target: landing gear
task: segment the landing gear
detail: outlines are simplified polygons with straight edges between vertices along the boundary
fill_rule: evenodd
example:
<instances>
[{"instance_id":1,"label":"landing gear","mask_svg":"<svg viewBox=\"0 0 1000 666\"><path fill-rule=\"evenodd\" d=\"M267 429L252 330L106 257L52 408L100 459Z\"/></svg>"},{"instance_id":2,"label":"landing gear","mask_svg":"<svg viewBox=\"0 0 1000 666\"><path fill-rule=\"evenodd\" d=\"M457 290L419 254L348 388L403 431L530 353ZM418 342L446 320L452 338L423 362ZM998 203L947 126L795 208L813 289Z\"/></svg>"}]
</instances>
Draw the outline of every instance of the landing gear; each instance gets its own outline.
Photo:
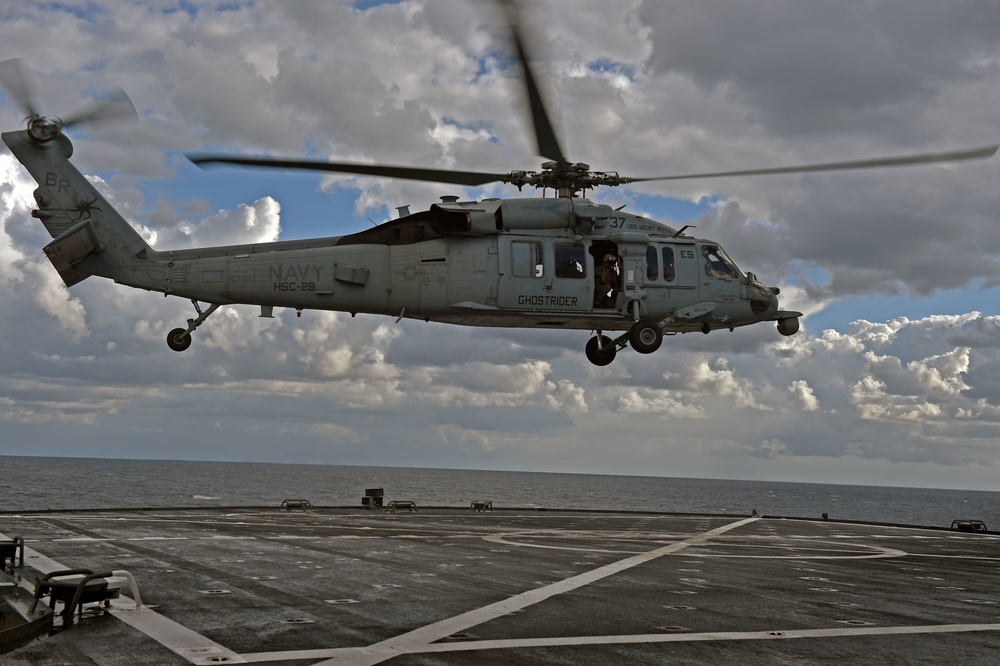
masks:
<instances>
[{"instance_id":1,"label":"landing gear","mask_svg":"<svg viewBox=\"0 0 1000 666\"><path fill-rule=\"evenodd\" d=\"M598 331L588 342L585 348L586 356L591 363L598 366L605 366L613 362L619 349L624 349L626 344L630 344L638 353L647 354L655 352L662 344L663 332L659 324L651 319L641 318L635 322L627 332L614 339L609 338Z\"/></svg>"},{"instance_id":2,"label":"landing gear","mask_svg":"<svg viewBox=\"0 0 1000 666\"><path fill-rule=\"evenodd\" d=\"M191 336L185 328L177 328L172 330L167 336L167 343L170 348L171 349L177 352L182 352L189 348L192 342Z\"/></svg>"},{"instance_id":3,"label":"landing gear","mask_svg":"<svg viewBox=\"0 0 1000 666\"><path fill-rule=\"evenodd\" d=\"M197 300L190 299L198 315L197 319L188 319L188 328L178 328L171 330L167 337L167 343L170 349L177 352L181 352L187 350L190 346L192 342L191 333L198 327L213 313L220 307L220 304L211 304L206 310L202 310Z\"/></svg>"},{"instance_id":4,"label":"landing gear","mask_svg":"<svg viewBox=\"0 0 1000 666\"><path fill-rule=\"evenodd\" d=\"M585 352L588 359L592 364L599 366L605 366L613 362L616 356L617 350L613 340L606 336L599 334L591 338L586 345Z\"/></svg>"},{"instance_id":5,"label":"landing gear","mask_svg":"<svg viewBox=\"0 0 1000 666\"><path fill-rule=\"evenodd\" d=\"M614 339L604 336L600 330L596 331L596 335L589 340L585 348L586 355L589 361L595 365L602 366L608 365L614 360L618 350L623 349L628 343L640 354L649 354L658 350L661 345L664 333L659 322L649 318L638 317L638 306L636 302L634 322L628 331Z\"/></svg>"},{"instance_id":6,"label":"landing gear","mask_svg":"<svg viewBox=\"0 0 1000 666\"><path fill-rule=\"evenodd\" d=\"M636 351L643 354L647 354L655 352L661 345L663 335L662 330L657 322L650 319L641 318L633 324L628 333L628 338L631 345Z\"/></svg>"}]
</instances>

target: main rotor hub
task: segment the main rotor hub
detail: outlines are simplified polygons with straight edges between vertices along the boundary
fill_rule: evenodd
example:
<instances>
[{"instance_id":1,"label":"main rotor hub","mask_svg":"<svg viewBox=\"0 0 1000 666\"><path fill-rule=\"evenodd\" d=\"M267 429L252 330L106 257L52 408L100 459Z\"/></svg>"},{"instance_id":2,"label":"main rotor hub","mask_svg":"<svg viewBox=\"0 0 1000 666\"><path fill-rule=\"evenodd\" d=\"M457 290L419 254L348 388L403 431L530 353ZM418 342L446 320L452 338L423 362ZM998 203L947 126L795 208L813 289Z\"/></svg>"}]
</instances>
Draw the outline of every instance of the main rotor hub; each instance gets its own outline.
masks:
<instances>
[{"instance_id":1,"label":"main rotor hub","mask_svg":"<svg viewBox=\"0 0 1000 666\"><path fill-rule=\"evenodd\" d=\"M541 171L513 171L503 180L520 188L528 185L541 189L552 189L557 191L560 196L569 197L578 196L581 191L592 189L599 185L614 186L630 181L614 172L591 172L588 164L550 161L541 164Z\"/></svg>"}]
</instances>

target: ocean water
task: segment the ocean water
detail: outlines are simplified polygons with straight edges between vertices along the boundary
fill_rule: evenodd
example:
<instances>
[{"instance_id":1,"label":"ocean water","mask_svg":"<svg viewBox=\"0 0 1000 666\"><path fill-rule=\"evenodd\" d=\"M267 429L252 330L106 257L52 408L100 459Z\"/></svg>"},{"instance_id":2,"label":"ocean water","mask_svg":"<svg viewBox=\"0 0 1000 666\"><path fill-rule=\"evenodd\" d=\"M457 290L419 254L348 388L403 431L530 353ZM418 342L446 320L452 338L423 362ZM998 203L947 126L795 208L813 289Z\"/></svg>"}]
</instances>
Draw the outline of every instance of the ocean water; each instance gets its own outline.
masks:
<instances>
[{"instance_id":1,"label":"ocean water","mask_svg":"<svg viewBox=\"0 0 1000 666\"><path fill-rule=\"evenodd\" d=\"M0 511L113 508L227 506L278 506L285 498L303 498L318 506L359 506L367 488L384 488L386 499L414 500L418 506L467 507L473 499L492 500L497 507L657 511L749 515L753 509L768 516L819 517L826 512L831 519L853 520L948 527L955 518L981 519L993 530L1000 530L1000 492L704 479L467 470L284 464L0 456Z\"/></svg>"}]
</instances>

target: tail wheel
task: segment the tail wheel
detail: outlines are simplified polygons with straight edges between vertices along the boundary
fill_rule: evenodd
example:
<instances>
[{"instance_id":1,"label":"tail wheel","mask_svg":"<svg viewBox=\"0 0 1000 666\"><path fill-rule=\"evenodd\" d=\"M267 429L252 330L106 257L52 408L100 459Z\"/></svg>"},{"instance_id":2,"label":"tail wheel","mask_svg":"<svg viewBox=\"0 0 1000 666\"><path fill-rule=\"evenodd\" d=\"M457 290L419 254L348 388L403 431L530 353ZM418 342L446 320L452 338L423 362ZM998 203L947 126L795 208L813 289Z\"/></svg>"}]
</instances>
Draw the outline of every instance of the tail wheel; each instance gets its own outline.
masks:
<instances>
[{"instance_id":1,"label":"tail wheel","mask_svg":"<svg viewBox=\"0 0 1000 666\"><path fill-rule=\"evenodd\" d=\"M615 359L617 351L613 342L609 337L601 335L592 337L586 345L585 352L588 359L592 364L599 366L605 366L611 363Z\"/></svg>"},{"instance_id":2,"label":"tail wheel","mask_svg":"<svg viewBox=\"0 0 1000 666\"><path fill-rule=\"evenodd\" d=\"M191 335L183 328L178 328L171 330L167 337L167 343L170 348L171 349L177 352L182 352L188 349L192 342Z\"/></svg>"},{"instance_id":3,"label":"tail wheel","mask_svg":"<svg viewBox=\"0 0 1000 666\"><path fill-rule=\"evenodd\" d=\"M633 349L640 353L647 354L655 352L661 345L663 335L662 330L657 322L649 319L640 319L633 324L629 332L629 341Z\"/></svg>"}]
</instances>

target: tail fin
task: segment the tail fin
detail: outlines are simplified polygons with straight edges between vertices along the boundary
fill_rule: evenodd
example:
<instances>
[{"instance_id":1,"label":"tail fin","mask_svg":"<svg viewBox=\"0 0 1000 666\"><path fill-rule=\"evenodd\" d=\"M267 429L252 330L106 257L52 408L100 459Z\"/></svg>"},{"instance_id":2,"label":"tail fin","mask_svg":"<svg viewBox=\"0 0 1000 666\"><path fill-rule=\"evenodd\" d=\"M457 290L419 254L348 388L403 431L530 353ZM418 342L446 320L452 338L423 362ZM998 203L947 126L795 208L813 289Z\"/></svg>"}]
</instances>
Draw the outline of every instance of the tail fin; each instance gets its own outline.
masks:
<instances>
[{"instance_id":1,"label":"tail fin","mask_svg":"<svg viewBox=\"0 0 1000 666\"><path fill-rule=\"evenodd\" d=\"M43 249L68 287L94 274L128 284L135 284L137 267L151 257L152 249L132 227L69 161L73 151L71 141L61 134L49 141L37 141L25 130L2 133L2 139L39 185L34 194L37 207L31 214L41 221L54 240Z\"/></svg>"}]
</instances>

